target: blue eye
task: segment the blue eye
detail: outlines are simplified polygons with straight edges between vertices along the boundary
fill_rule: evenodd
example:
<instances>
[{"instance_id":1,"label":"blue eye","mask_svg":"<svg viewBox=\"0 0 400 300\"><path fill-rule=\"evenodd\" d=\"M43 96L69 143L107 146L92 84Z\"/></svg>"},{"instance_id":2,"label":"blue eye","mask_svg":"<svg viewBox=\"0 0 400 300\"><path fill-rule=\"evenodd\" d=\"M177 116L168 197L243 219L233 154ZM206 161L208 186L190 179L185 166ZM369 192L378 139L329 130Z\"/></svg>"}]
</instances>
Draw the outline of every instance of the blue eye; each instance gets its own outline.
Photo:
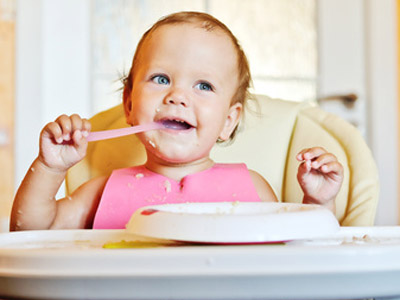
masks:
<instances>
[{"instance_id":1,"label":"blue eye","mask_svg":"<svg viewBox=\"0 0 400 300\"><path fill-rule=\"evenodd\" d=\"M157 75L151 78L152 81L158 84L164 85L168 85L169 84L169 80L166 76L162 75Z\"/></svg>"},{"instance_id":2,"label":"blue eye","mask_svg":"<svg viewBox=\"0 0 400 300\"><path fill-rule=\"evenodd\" d=\"M196 85L200 90L207 91L213 91L213 87L211 86L212 85L206 82L202 82Z\"/></svg>"}]
</instances>

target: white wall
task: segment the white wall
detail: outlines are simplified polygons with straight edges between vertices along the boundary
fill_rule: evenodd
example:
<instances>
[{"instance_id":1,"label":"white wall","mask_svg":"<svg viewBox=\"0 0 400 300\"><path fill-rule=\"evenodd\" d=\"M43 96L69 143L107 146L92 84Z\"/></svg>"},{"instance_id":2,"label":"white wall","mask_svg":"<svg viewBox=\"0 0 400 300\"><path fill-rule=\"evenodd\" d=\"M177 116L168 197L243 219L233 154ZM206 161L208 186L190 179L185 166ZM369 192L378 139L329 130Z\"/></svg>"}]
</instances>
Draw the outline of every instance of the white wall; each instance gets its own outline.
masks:
<instances>
[{"instance_id":1,"label":"white wall","mask_svg":"<svg viewBox=\"0 0 400 300\"><path fill-rule=\"evenodd\" d=\"M350 93L354 93L359 97L353 109L347 109L341 102L326 102L320 104L327 110L340 115L349 121L354 122L366 138L367 136L366 99L366 59L364 28L364 0L354 0L350 1L342 0L322 0L317 2L318 6L318 45L319 63L318 98L333 95L345 95Z\"/></svg>"},{"instance_id":2,"label":"white wall","mask_svg":"<svg viewBox=\"0 0 400 300\"><path fill-rule=\"evenodd\" d=\"M19 184L29 166L38 153L38 140L40 131L45 124L63 113L69 114L78 113L88 117L91 113L90 88L90 1L70 0L18 0L17 4L16 73L16 171L16 183Z\"/></svg>"},{"instance_id":3,"label":"white wall","mask_svg":"<svg viewBox=\"0 0 400 300\"><path fill-rule=\"evenodd\" d=\"M376 225L389 225L398 224L399 220L398 207L398 159L397 104L398 100L397 91L397 61L396 4L395 0L319 0L318 4L319 44L319 95L355 93L360 96L350 118L356 119L370 146L378 166L381 184L381 192L376 221ZM341 115L349 114L342 105L342 111L338 110Z\"/></svg>"},{"instance_id":4,"label":"white wall","mask_svg":"<svg viewBox=\"0 0 400 300\"><path fill-rule=\"evenodd\" d=\"M381 181L381 193L377 216L377 224L399 224L399 193L398 184L399 180L398 167L399 152L398 145L398 103L399 99L398 88L397 37L396 0L368 0L366 4L366 24L365 28L367 35L366 46L368 50L367 57L367 88L369 100L369 113L370 143L378 165Z\"/></svg>"}]
</instances>

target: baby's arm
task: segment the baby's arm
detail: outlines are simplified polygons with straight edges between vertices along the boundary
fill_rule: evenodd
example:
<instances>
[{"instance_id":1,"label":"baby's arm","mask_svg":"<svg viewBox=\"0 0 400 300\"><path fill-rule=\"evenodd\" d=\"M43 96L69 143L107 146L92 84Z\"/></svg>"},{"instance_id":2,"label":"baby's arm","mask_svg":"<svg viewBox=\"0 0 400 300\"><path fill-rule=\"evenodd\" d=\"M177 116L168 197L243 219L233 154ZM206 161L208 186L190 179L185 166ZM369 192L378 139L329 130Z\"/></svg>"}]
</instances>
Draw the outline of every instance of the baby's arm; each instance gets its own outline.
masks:
<instances>
[{"instance_id":1,"label":"baby's arm","mask_svg":"<svg viewBox=\"0 0 400 300\"><path fill-rule=\"evenodd\" d=\"M252 170L249 170L250 175L257 192L259 197L260 197L261 201L266 202L276 202L278 201L275 194L273 190L267 181L258 173Z\"/></svg>"},{"instance_id":2,"label":"baby's arm","mask_svg":"<svg viewBox=\"0 0 400 300\"><path fill-rule=\"evenodd\" d=\"M56 202L57 208L55 217L49 229L91 229L93 224L94 217L105 185L108 179L105 175L101 177L98 177L91 180L79 187L71 196L61 199Z\"/></svg>"},{"instance_id":3,"label":"baby's arm","mask_svg":"<svg viewBox=\"0 0 400 300\"><path fill-rule=\"evenodd\" d=\"M63 204L70 198L60 201L55 202L55 196L59 188L65 177L67 170L81 160L86 155L87 143L85 137L90 130L90 123L76 115L70 117L63 115L54 122L47 124L42 131L40 137L40 149L39 154L29 169L18 190L14 202L11 217L10 230L39 229L48 229L59 223L59 207L69 207ZM78 199L83 199L82 190L77 193L77 201L74 201L75 205L84 203ZM88 187L82 189L87 193L91 192L95 183L90 183ZM100 187L102 184L96 184ZM90 199L94 198L89 196Z\"/></svg>"},{"instance_id":4,"label":"baby's arm","mask_svg":"<svg viewBox=\"0 0 400 300\"><path fill-rule=\"evenodd\" d=\"M340 189L343 179L343 166L338 162L337 157L320 147L315 147L313 148L302 150L296 157L301 163L298 169L297 179L304 193L303 203L312 204L320 204L325 206L335 212L335 199Z\"/></svg>"}]
</instances>

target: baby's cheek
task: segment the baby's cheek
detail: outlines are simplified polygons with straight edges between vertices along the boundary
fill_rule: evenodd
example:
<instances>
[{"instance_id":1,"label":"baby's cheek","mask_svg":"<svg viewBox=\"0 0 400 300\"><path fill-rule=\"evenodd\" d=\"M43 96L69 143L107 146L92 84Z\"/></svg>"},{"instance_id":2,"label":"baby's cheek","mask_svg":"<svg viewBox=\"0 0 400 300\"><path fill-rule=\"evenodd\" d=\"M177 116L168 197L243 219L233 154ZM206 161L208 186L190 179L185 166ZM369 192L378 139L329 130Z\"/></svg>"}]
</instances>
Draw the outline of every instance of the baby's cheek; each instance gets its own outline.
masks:
<instances>
[{"instance_id":1,"label":"baby's cheek","mask_svg":"<svg viewBox=\"0 0 400 300\"><path fill-rule=\"evenodd\" d=\"M157 133L157 131L147 131L149 132L144 132L136 135L138 136L138 137L141 141L145 147L149 146L155 149L158 148L159 143L159 139Z\"/></svg>"}]
</instances>

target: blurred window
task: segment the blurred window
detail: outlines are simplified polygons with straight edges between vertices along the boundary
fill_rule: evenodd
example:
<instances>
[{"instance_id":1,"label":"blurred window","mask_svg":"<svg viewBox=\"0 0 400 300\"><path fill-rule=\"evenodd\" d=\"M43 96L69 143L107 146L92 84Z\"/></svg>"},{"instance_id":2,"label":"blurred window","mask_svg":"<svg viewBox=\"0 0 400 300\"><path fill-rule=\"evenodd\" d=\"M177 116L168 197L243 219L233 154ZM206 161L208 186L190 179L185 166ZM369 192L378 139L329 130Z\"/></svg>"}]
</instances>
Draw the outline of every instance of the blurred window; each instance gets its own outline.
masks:
<instances>
[{"instance_id":1,"label":"blurred window","mask_svg":"<svg viewBox=\"0 0 400 300\"><path fill-rule=\"evenodd\" d=\"M144 1L136 0L93 0L92 11L92 95L94 113L121 103L121 85L119 78L129 70L136 46L143 33L162 16L176 11L189 10L208 12L226 24L239 40L248 57L252 73L255 93L259 93L274 97L297 101L315 100L317 91L317 37L316 14L316 0L252 0L248 1L236 0L148 0Z\"/></svg>"}]
</instances>

